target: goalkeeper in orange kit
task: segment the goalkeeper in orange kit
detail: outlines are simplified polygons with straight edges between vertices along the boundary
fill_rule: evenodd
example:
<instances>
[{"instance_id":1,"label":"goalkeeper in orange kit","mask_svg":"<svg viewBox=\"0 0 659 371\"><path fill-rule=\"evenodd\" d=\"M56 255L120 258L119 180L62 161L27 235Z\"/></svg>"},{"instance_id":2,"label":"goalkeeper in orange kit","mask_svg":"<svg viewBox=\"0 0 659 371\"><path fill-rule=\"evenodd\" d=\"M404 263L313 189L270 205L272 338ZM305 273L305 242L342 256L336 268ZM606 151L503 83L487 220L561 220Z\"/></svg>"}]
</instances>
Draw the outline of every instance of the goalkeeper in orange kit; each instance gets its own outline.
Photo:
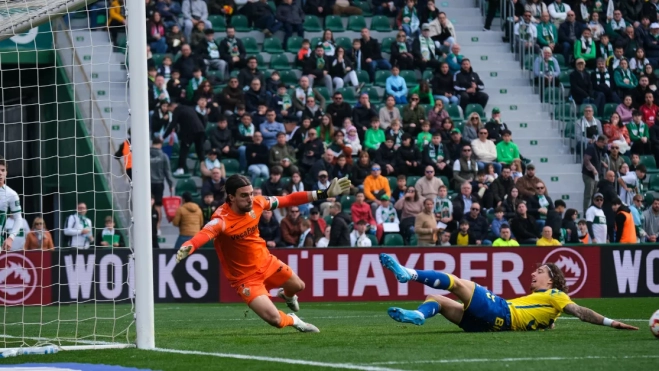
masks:
<instances>
[{"instance_id":1,"label":"goalkeeper in orange kit","mask_svg":"<svg viewBox=\"0 0 659 371\"><path fill-rule=\"evenodd\" d=\"M302 332L319 332L318 328L303 321L294 314L287 314L277 309L270 299L269 289L280 288L278 296L286 301L287 306L296 313L300 309L296 294L305 288L305 284L288 266L268 251L265 241L259 236L258 223L263 210L273 210L279 207L296 206L342 194L350 188L350 180L346 177L340 179L334 178L327 189L309 192L296 192L286 196L274 197L254 196L252 185L247 177L235 174L229 177L225 184L227 199L226 203L217 209L206 226L191 239L183 244L177 254L177 263L212 239L224 272L231 285L252 310L270 325L280 328L291 326Z\"/></svg>"}]
</instances>

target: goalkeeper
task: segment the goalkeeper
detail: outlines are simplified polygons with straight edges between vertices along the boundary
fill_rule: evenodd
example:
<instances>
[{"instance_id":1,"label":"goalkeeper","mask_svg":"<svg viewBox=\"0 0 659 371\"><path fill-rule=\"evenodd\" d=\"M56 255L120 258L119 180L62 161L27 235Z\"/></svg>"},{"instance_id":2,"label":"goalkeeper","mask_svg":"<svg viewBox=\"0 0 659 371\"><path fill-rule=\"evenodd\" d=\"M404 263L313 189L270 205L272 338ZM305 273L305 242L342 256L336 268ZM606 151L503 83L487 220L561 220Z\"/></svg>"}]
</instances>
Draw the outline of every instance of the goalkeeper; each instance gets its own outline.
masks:
<instances>
[{"instance_id":1,"label":"goalkeeper","mask_svg":"<svg viewBox=\"0 0 659 371\"><path fill-rule=\"evenodd\" d=\"M280 328L291 326L302 332L320 332L316 326L304 322L293 313L287 314L277 309L270 299L269 290L273 288L280 288L277 296L285 301L288 307L295 312L300 310L296 294L305 288L305 284L288 266L268 251L265 241L259 235L258 224L263 210L273 210L279 207L289 207L337 196L350 189L350 181L347 177L339 179L334 178L327 189L309 192L297 192L281 197L254 196L252 185L247 177L237 174L229 177L225 184L227 199L226 203L217 209L206 226L191 239L183 244L177 254L177 263L212 239L224 272L231 285L239 295L255 313L270 325Z\"/></svg>"}]
</instances>

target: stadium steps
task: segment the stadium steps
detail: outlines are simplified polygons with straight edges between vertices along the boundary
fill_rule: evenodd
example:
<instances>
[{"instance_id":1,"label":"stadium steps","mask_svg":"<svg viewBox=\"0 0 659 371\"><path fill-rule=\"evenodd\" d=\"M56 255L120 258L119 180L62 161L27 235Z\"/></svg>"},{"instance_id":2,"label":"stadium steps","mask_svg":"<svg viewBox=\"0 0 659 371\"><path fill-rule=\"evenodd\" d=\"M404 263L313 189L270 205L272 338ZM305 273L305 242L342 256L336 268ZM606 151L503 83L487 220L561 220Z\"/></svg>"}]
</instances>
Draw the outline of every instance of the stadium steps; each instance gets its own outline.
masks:
<instances>
[{"instance_id":1,"label":"stadium steps","mask_svg":"<svg viewBox=\"0 0 659 371\"><path fill-rule=\"evenodd\" d=\"M532 160L536 167L536 175L546 182L552 199L564 199L569 207L581 210L583 189L580 173L580 165L576 164L556 125L552 123L551 117L546 106L541 103L538 95L533 92L527 71L523 71L520 63L510 51L510 45L502 41L503 32L499 30L500 20L496 19L490 32L482 31L484 20L476 1L443 0L438 2L440 9L446 11L455 27L462 54L471 60L474 71L479 74L485 85L485 92L491 96L484 113L490 118L492 107L499 107L504 121L512 131L514 140L523 156Z\"/></svg>"}]
</instances>

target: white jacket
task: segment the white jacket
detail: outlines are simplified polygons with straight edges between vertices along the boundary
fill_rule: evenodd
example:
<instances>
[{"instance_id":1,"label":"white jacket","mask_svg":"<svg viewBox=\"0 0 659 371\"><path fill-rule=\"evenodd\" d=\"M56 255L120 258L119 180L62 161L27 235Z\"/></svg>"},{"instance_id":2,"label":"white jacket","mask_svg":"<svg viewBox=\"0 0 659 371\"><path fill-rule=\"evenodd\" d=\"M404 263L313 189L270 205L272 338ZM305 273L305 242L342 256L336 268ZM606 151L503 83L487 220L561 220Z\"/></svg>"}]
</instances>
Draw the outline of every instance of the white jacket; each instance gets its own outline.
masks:
<instances>
[{"instance_id":1,"label":"white jacket","mask_svg":"<svg viewBox=\"0 0 659 371\"><path fill-rule=\"evenodd\" d=\"M81 217L77 214L73 214L67 218L64 230L64 234L71 237L69 246L81 249L88 249L90 246L90 239L93 235L93 226L91 220L86 217ZM83 229L88 229L90 233L84 234L81 233Z\"/></svg>"},{"instance_id":2,"label":"white jacket","mask_svg":"<svg viewBox=\"0 0 659 371\"><path fill-rule=\"evenodd\" d=\"M495 162L497 158L497 152L495 144L491 140L487 140L483 142L479 139L474 139L471 143L472 148L473 152L477 157L477 159L483 162Z\"/></svg>"},{"instance_id":3,"label":"white jacket","mask_svg":"<svg viewBox=\"0 0 659 371\"><path fill-rule=\"evenodd\" d=\"M371 241L365 233L360 236L358 231L357 230L353 230L350 234L350 239L352 248L353 247L370 247L372 246Z\"/></svg>"},{"instance_id":4,"label":"white jacket","mask_svg":"<svg viewBox=\"0 0 659 371\"><path fill-rule=\"evenodd\" d=\"M554 2L547 7L549 13L552 20L557 20L561 22L565 21L567 17L567 13L571 10L570 6L564 2L563 3L565 12L559 12L555 6L555 2Z\"/></svg>"}]
</instances>

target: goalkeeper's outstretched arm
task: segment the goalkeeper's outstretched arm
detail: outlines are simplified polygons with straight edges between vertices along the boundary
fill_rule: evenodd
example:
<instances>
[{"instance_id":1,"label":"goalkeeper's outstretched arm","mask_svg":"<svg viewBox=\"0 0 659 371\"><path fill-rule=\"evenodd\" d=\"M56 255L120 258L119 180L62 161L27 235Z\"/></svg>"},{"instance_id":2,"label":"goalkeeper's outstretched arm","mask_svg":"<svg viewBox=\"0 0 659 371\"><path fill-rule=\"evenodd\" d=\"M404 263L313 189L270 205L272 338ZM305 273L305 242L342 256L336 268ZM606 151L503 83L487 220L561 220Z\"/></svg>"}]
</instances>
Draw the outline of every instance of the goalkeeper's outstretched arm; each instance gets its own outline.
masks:
<instances>
[{"instance_id":1,"label":"goalkeeper's outstretched arm","mask_svg":"<svg viewBox=\"0 0 659 371\"><path fill-rule=\"evenodd\" d=\"M583 322L593 323L592 324L608 326L618 329L633 330L638 330L638 328L621 322L609 319L594 311L588 308L577 305L577 304L572 303L565 306L563 310L566 313L574 316L578 318Z\"/></svg>"}]
</instances>

